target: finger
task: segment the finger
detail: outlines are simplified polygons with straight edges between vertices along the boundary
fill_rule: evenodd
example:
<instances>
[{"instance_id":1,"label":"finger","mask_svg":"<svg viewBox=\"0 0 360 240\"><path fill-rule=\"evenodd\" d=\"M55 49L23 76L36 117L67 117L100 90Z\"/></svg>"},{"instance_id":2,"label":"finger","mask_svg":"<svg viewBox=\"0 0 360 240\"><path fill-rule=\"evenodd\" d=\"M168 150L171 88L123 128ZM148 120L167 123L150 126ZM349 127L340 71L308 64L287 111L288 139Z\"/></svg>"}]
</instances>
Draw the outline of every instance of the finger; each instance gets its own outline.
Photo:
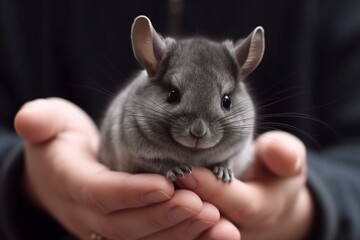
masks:
<instances>
[{"instance_id":1,"label":"finger","mask_svg":"<svg viewBox=\"0 0 360 240\"><path fill-rule=\"evenodd\" d=\"M221 218L219 222L211 228L202 234L198 239L199 240L240 240L240 233L237 227L225 218Z\"/></svg>"},{"instance_id":2,"label":"finger","mask_svg":"<svg viewBox=\"0 0 360 240\"><path fill-rule=\"evenodd\" d=\"M186 205L186 200L191 200L190 196L184 197L184 191L181 191L174 196L173 203L162 204L155 208L151 207L129 210L129 213L119 212L110 216L97 213L78 206L73 209L77 216L82 216L85 221L80 223L77 221L72 222L67 221L65 227L82 239L88 239L91 234L101 235L106 239L136 239L149 240L153 239L160 240L168 240L170 235L172 239L194 239L204 231L214 225L219 221L220 215L219 211L212 205L208 203L204 203L203 207L196 206L194 210ZM145 236L149 228L148 225L152 228L150 235ZM174 209L176 213L176 219L174 219L171 212ZM121 221L127 222L125 227ZM185 209L180 210L181 207ZM198 205L199 202L194 204Z\"/></svg>"},{"instance_id":3,"label":"finger","mask_svg":"<svg viewBox=\"0 0 360 240\"><path fill-rule=\"evenodd\" d=\"M297 175L304 167L305 163L306 151L303 143L298 139L294 136L285 132L277 131L272 131L264 134L259 137L256 142L256 156L258 160L263 163L271 172L277 176L282 177L289 177Z\"/></svg>"},{"instance_id":4,"label":"finger","mask_svg":"<svg viewBox=\"0 0 360 240\"><path fill-rule=\"evenodd\" d=\"M173 227L169 228L165 230L146 237L141 240L167 240L171 237L172 240L181 240L185 239L189 240L194 239L198 239L199 236L210 228L217 224L220 218L220 214L216 207L208 203L204 202L203 208L200 213L193 217Z\"/></svg>"},{"instance_id":5,"label":"finger","mask_svg":"<svg viewBox=\"0 0 360 240\"><path fill-rule=\"evenodd\" d=\"M148 205L165 201L170 199L174 193L174 186L162 176L157 174L136 174L136 175L112 171L104 171L96 174L92 177L88 176L80 190L73 189L79 202L82 203L91 208L102 213L109 213L125 209L147 206Z\"/></svg>"},{"instance_id":6,"label":"finger","mask_svg":"<svg viewBox=\"0 0 360 240\"><path fill-rule=\"evenodd\" d=\"M59 133L66 130L76 131L82 133L90 141L92 146L97 146L98 131L95 125L85 112L75 105L68 101L58 98L50 98L48 99L39 99L26 103L19 111L15 117L14 122L14 126L18 134L23 137L27 141L33 143L41 143L49 140L56 136Z\"/></svg>"},{"instance_id":7,"label":"finger","mask_svg":"<svg viewBox=\"0 0 360 240\"><path fill-rule=\"evenodd\" d=\"M255 217L261 206L262 192L257 188L250 184L246 184L236 179L230 183L224 183L223 181L219 181L210 170L203 168L195 167L192 174L183 179L178 180L181 187L192 190L204 201L209 202L217 207L222 213L225 216L230 220L239 223L245 223Z\"/></svg>"},{"instance_id":8,"label":"finger","mask_svg":"<svg viewBox=\"0 0 360 240\"><path fill-rule=\"evenodd\" d=\"M202 212L203 204L199 197L193 192L185 190L178 190L170 200L162 203L142 208L138 208L120 211L104 217L106 220L102 222L102 226L98 230L104 234L108 239L138 239L155 233L164 230L180 223Z\"/></svg>"},{"instance_id":9,"label":"finger","mask_svg":"<svg viewBox=\"0 0 360 240\"><path fill-rule=\"evenodd\" d=\"M42 99L38 99L27 103L20 109L15 118L14 123L15 128L18 134L28 141L35 143L38 143L46 141L54 137L63 127L64 122L61 115L57 114L56 110L52 108L48 100Z\"/></svg>"},{"instance_id":10,"label":"finger","mask_svg":"<svg viewBox=\"0 0 360 240\"><path fill-rule=\"evenodd\" d=\"M261 224L265 225L275 219L285 206L286 201L293 200L295 195L304 184L305 174L303 173L297 177L283 179L275 177L269 177L262 181L259 180L245 183L236 179L230 183L225 183L217 179L210 170L203 168L195 167L192 174L183 179L179 180L180 184L183 188L189 189L193 191L204 201L209 202L217 207L224 216L238 226L252 226L256 224Z\"/></svg>"}]
</instances>

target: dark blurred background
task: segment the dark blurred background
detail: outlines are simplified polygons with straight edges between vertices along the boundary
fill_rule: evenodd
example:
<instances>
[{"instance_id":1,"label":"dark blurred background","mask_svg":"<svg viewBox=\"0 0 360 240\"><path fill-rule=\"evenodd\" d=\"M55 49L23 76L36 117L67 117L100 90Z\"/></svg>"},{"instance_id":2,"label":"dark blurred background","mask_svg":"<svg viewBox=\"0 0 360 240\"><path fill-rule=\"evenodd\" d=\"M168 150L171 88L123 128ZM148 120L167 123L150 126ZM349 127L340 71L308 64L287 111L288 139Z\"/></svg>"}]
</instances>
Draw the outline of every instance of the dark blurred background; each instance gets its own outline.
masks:
<instances>
[{"instance_id":1,"label":"dark blurred background","mask_svg":"<svg viewBox=\"0 0 360 240\"><path fill-rule=\"evenodd\" d=\"M204 36L217 40L232 39L237 40L248 35L256 26L263 25L266 35L266 49L263 61L247 81L259 107L258 132L277 128L287 130L299 136L311 146L319 147L332 142L339 137L330 128L338 128L339 121L332 121L334 109L340 108L344 101L356 101L360 99L347 99L347 95L333 87L339 77L343 80L342 84L352 84L352 76L335 76L342 73L332 71L339 61L346 60L343 55L352 51L348 46L359 46L359 33L350 32L354 35L345 42L335 34L346 34L346 20L351 23L360 22L356 19L341 18L342 8L347 8L356 1L328 1L325 5L321 1L307 0L243 1L173 0L169 1L161 0L154 1L144 0L107 0L103 1L87 0L35 0L31 1L19 0L0 0L0 101L5 102L0 110L0 123L12 129L12 120L16 111L24 102L41 97L57 96L66 98L81 106L99 123L106 105L115 92L140 68L132 54L130 39L130 30L133 19L138 15L143 14L148 16L159 33L179 37ZM353 131L342 126L344 132ZM327 122L331 127L327 126L319 121Z\"/></svg>"}]
</instances>

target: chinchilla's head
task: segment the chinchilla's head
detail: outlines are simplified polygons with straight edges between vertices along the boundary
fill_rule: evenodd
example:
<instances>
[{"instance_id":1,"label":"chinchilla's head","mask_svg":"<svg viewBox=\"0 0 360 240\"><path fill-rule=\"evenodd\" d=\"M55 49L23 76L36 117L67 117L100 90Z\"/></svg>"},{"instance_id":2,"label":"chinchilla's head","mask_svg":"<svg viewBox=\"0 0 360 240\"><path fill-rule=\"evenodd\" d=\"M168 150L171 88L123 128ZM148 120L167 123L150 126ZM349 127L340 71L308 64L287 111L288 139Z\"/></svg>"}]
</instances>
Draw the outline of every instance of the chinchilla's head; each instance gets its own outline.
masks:
<instances>
[{"instance_id":1,"label":"chinchilla's head","mask_svg":"<svg viewBox=\"0 0 360 240\"><path fill-rule=\"evenodd\" d=\"M200 38L195 38L184 40L175 40L171 38L162 38L154 29L149 19L144 16L140 16L135 19L132 29L132 42L134 54L139 63L145 68L147 75L142 86L136 93L133 109L136 120L136 124L144 136L154 143L170 149L179 149L192 151L203 151L209 149L226 148L234 146L243 140L252 137L255 118L255 112L253 104L244 84L244 79L254 70L261 60L264 49L264 42L263 29L259 26L246 38L236 43L230 41L216 42Z\"/></svg>"}]
</instances>

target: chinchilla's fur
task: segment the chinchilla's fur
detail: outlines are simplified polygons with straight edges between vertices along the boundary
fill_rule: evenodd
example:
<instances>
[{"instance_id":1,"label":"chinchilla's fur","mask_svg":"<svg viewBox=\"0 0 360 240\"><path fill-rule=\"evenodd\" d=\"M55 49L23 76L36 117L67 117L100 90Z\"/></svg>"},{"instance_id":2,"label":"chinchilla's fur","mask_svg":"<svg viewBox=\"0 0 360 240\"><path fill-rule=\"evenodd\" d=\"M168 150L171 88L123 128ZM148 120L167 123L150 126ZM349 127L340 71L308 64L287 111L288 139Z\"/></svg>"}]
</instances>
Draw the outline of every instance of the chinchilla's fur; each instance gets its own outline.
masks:
<instances>
[{"instance_id":1,"label":"chinchilla's fur","mask_svg":"<svg viewBox=\"0 0 360 240\"><path fill-rule=\"evenodd\" d=\"M183 40L165 39L155 32L149 19L140 15L134 22L132 29L132 41L134 53L138 61L145 69L139 74L114 98L105 115L101 129L101 141L99 153L100 161L112 169L134 173L141 172L151 172L163 174L173 181L191 172L191 166L203 166L211 168L218 177L228 183L234 176L239 178L252 160L252 146L255 118L255 111L252 100L246 88L245 77L253 71L261 60L264 49L263 29L259 26L246 38L234 44L230 41L218 42L197 38Z\"/></svg>"}]
</instances>

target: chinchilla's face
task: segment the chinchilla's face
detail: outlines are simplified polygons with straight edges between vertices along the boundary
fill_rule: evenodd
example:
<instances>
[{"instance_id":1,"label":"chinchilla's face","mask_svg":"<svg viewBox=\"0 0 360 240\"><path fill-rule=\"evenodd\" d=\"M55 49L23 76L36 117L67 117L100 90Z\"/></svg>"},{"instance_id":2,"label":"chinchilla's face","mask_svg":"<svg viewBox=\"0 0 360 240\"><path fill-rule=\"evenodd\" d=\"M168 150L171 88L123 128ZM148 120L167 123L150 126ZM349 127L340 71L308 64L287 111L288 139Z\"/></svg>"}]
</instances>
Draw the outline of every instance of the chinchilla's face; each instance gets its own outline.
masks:
<instances>
[{"instance_id":1,"label":"chinchilla's face","mask_svg":"<svg viewBox=\"0 0 360 240\"><path fill-rule=\"evenodd\" d=\"M237 144L242 140L252 135L253 131L255 114L252 102L240 77L238 65L235 58L224 44L217 43L202 39L181 40L172 45L160 64L160 70L158 75L150 79L145 87L141 89L142 102L136 113L141 119L140 127L147 138L156 143L172 148L179 148L197 151L216 148L217 146L230 147Z\"/></svg>"}]
</instances>

